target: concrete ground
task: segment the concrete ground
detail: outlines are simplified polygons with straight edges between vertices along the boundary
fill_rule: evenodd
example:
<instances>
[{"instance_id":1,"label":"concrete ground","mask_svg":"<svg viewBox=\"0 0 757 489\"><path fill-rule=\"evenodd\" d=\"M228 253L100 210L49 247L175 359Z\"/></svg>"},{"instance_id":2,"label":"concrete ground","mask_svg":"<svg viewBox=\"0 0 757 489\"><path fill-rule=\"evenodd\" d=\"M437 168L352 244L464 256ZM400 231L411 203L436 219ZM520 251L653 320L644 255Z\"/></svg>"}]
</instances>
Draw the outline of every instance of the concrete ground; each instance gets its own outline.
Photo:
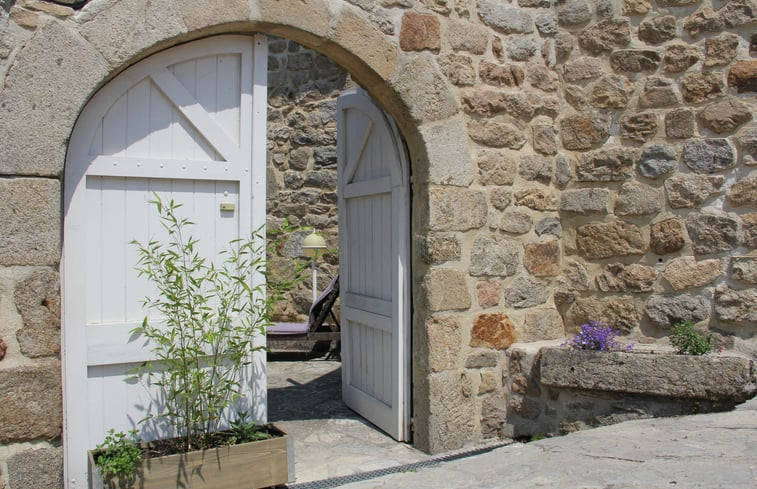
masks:
<instances>
[{"instance_id":1,"label":"concrete ground","mask_svg":"<svg viewBox=\"0 0 757 489\"><path fill-rule=\"evenodd\" d=\"M631 421L525 444L516 443L427 467L405 468L395 473L352 483L315 484L311 487L342 487L346 489L407 488L430 489L453 488L604 488L757 488L757 398L729 412ZM271 386L269 393L271 418L295 436L297 486L304 482L429 460L431 457L390 439L359 418L340 403L338 362L314 361L307 362L269 363ZM317 418L298 411L295 395L308 396L307 404L320 407L312 410Z\"/></svg>"}]
</instances>

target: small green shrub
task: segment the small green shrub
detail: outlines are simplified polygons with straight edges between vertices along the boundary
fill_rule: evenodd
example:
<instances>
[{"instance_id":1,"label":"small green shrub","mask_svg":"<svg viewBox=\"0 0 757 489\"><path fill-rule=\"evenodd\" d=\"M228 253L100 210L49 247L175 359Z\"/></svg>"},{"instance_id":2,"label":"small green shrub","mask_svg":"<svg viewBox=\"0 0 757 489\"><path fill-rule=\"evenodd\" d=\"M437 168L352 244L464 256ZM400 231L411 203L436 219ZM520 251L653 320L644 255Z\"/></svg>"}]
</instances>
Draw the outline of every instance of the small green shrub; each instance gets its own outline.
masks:
<instances>
[{"instance_id":1,"label":"small green shrub","mask_svg":"<svg viewBox=\"0 0 757 489\"><path fill-rule=\"evenodd\" d=\"M238 420L231 422L229 430L231 433L229 440L230 444L246 443L248 442L268 439L269 435L264 431L262 431L256 423L247 420L249 414L245 411L240 411L237 415L237 419Z\"/></svg>"},{"instance_id":2,"label":"small green shrub","mask_svg":"<svg viewBox=\"0 0 757 489\"><path fill-rule=\"evenodd\" d=\"M122 432L117 433L111 428L102 443L96 446L97 452L95 456L95 463L100 469L105 478L114 477L133 477L135 470L141 459L142 455L142 451L136 430L130 430L128 435Z\"/></svg>"},{"instance_id":3,"label":"small green shrub","mask_svg":"<svg viewBox=\"0 0 757 489\"><path fill-rule=\"evenodd\" d=\"M685 355L703 355L709 353L713 350L712 339L712 335L705 336L699 333L695 329L694 324L690 319L673 325L672 333L669 338L672 344L676 349L678 354Z\"/></svg>"}]
</instances>

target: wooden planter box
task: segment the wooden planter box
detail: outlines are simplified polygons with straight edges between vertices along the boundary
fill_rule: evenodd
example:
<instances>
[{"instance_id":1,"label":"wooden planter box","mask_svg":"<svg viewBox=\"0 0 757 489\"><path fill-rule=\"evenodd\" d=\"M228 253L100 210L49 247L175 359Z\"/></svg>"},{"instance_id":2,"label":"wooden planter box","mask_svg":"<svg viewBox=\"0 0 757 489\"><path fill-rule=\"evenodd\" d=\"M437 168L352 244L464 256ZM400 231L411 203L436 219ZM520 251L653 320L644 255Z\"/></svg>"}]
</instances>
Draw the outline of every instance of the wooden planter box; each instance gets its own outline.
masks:
<instances>
[{"instance_id":1,"label":"wooden planter box","mask_svg":"<svg viewBox=\"0 0 757 489\"><path fill-rule=\"evenodd\" d=\"M115 478L104 480L99 470L95 465L92 451L88 452L90 483L90 489L120 489L124 488L147 489L211 489L262 488L294 481L294 460L293 441L290 436L273 427L272 431L282 433L279 437L258 441L206 450L171 455L143 460L138 470L133 484L129 485Z\"/></svg>"}]
</instances>

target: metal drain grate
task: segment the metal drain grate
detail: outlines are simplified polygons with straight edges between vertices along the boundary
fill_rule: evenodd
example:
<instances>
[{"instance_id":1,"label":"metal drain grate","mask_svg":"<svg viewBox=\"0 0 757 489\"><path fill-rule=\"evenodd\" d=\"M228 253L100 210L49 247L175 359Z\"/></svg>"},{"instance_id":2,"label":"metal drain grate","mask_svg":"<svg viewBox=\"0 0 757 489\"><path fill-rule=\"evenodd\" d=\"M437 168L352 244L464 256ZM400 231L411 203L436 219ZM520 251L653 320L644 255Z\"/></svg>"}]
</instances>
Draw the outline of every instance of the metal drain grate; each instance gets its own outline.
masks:
<instances>
[{"instance_id":1,"label":"metal drain grate","mask_svg":"<svg viewBox=\"0 0 757 489\"><path fill-rule=\"evenodd\" d=\"M453 452L435 457L424 461L391 467L316 481L290 484L285 486L288 489L328 489L355 482L359 482L376 478L395 473L414 471L418 469L432 467L443 463L489 452L497 448L514 443L511 439L506 441L500 441L476 448Z\"/></svg>"}]
</instances>

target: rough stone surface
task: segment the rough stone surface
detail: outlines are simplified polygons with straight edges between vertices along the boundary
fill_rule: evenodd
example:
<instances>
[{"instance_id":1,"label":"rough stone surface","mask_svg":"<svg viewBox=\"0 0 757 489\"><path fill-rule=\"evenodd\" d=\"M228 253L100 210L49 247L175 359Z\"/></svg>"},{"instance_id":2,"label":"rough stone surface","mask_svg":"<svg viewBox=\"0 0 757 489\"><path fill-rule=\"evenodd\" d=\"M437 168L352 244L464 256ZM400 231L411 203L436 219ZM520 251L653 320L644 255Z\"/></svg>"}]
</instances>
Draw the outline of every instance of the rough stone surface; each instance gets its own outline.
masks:
<instances>
[{"instance_id":1,"label":"rough stone surface","mask_svg":"<svg viewBox=\"0 0 757 489\"><path fill-rule=\"evenodd\" d=\"M540 283L533 280L527 276L520 276L513 281L505 290L505 299L508 306L516 308L524 308L536 306L545 303L550 295L550 288Z\"/></svg>"},{"instance_id":2,"label":"rough stone surface","mask_svg":"<svg viewBox=\"0 0 757 489\"><path fill-rule=\"evenodd\" d=\"M659 255L662 255L676 252L683 248L685 242L683 226L680 220L676 218L670 218L650 225L650 249Z\"/></svg>"},{"instance_id":3,"label":"rough stone surface","mask_svg":"<svg viewBox=\"0 0 757 489\"><path fill-rule=\"evenodd\" d=\"M657 213L661 210L660 193L658 189L641 183L631 182L627 182L622 185L615 203L614 214L621 216L637 216Z\"/></svg>"},{"instance_id":4,"label":"rough stone surface","mask_svg":"<svg viewBox=\"0 0 757 489\"><path fill-rule=\"evenodd\" d=\"M521 157L518 169L518 174L526 180L533 181L538 181L547 184L551 181L553 172L553 164L551 159L545 157L534 155L528 155Z\"/></svg>"},{"instance_id":5,"label":"rough stone surface","mask_svg":"<svg viewBox=\"0 0 757 489\"><path fill-rule=\"evenodd\" d=\"M656 114L652 113L642 113L626 116L621 121L621 128L623 137L632 141L641 142L649 141L656 135L658 127L658 122Z\"/></svg>"},{"instance_id":6,"label":"rough stone surface","mask_svg":"<svg viewBox=\"0 0 757 489\"><path fill-rule=\"evenodd\" d=\"M629 255L642 254L646 247L644 239L638 227L634 224L622 221L582 225L577 228L576 245L580 255L589 259L598 259Z\"/></svg>"},{"instance_id":7,"label":"rough stone surface","mask_svg":"<svg viewBox=\"0 0 757 489\"><path fill-rule=\"evenodd\" d=\"M455 270L446 268L437 268L429 270L424 278L423 285L427 304L429 311L460 310L464 310L470 308L471 304L471 298L468 285L464 274Z\"/></svg>"},{"instance_id":8,"label":"rough stone surface","mask_svg":"<svg viewBox=\"0 0 757 489\"><path fill-rule=\"evenodd\" d=\"M742 233L741 244L746 247L751 248L757 248L757 213L742 215Z\"/></svg>"},{"instance_id":9,"label":"rough stone surface","mask_svg":"<svg viewBox=\"0 0 757 489\"><path fill-rule=\"evenodd\" d=\"M710 67L717 66L726 64L732 61L736 56L739 43L739 36L732 34L726 34L722 36L713 38L708 38L705 43L705 56L704 67Z\"/></svg>"},{"instance_id":10,"label":"rough stone surface","mask_svg":"<svg viewBox=\"0 0 757 489\"><path fill-rule=\"evenodd\" d=\"M60 261L60 235L61 231L60 198L60 181L52 179L17 178L15 179L0 179L0 218L3 224L0 228L0 265L54 265Z\"/></svg>"},{"instance_id":11,"label":"rough stone surface","mask_svg":"<svg viewBox=\"0 0 757 489\"><path fill-rule=\"evenodd\" d=\"M592 106L598 108L612 108L621 109L627 106L633 93L633 84L625 76L617 75L608 75L596 81L593 85L590 92L590 101Z\"/></svg>"},{"instance_id":12,"label":"rough stone surface","mask_svg":"<svg viewBox=\"0 0 757 489\"><path fill-rule=\"evenodd\" d=\"M649 77L646 81L642 92L639 97L639 107L644 108L652 108L669 107L677 105L679 102L673 83L669 80L656 77Z\"/></svg>"},{"instance_id":13,"label":"rough stone surface","mask_svg":"<svg viewBox=\"0 0 757 489\"><path fill-rule=\"evenodd\" d=\"M665 115L665 126L666 136L670 138L683 139L691 138L695 133L696 127L694 113L688 109L677 109L669 112Z\"/></svg>"},{"instance_id":14,"label":"rough stone surface","mask_svg":"<svg viewBox=\"0 0 757 489\"><path fill-rule=\"evenodd\" d=\"M498 306L500 303L502 292L501 282L494 280L490 280L488 281L481 281L476 284L476 295L480 307L487 308Z\"/></svg>"},{"instance_id":15,"label":"rough stone surface","mask_svg":"<svg viewBox=\"0 0 757 489\"><path fill-rule=\"evenodd\" d=\"M608 211L608 205L610 193L607 189L599 188L587 188L583 189L576 189L566 190L561 194L560 211L565 212L582 215L595 214L606 214Z\"/></svg>"},{"instance_id":16,"label":"rough stone surface","mask_svg":"<svg viewBox=\"0 0 757 489\"><path fill-rule=\"evenodd\" d=\"M525 78L525 73L521 67L517 65L500 65L486 62L482 62L479 68L479 76L483 82L494 86L515 87L521 86Z\"/></svg>"},{"instance_id":17,"label":"rough stone surface","mask_svg":"<svg viewBox=\"0 0 757 489\"><path fill-rule=\"evenodd\" d=\"M683 29L692 37L696 37L701 34L706 33L719 32L724 28L724 23L721 17L709 7L705 7L686 18L683 25Z\"/></svg>"},{"instance_id":18,"label":"rough stone surface","mask_svg":"<svg viewBox=\"0 0 757 489\"><path fill-rule=\"evenodd\" d=\"M483 438L497 438L502 436L502 429L506 419L506 414L505 401L502 396L495 395L487 396L482 402L481 413L481 430Z\"/></svg>"},{"instance_id":19,"label":"rough stone surface","mask_svg":"<svg viewBox=\"0 0 757 489\"><path fill-rule=\"evenodd\" d=\"M655 179L673 172L678 167L678 156L675 148L665 145L654 145L644 148L640 155L637 165L637 169L640 174L646 178Z\"/></svg>"},{"instance_id":20,"label":"rough stone surface","mask_svg":"<svg viewBox=\"0 0 757 489\"><path fill-rule=\"evenodd\" d=\"M731 278L751 284L757 284L757 256L732 256L730 264Z\"/></svg>"},{"instance_id":21,"label":"rough stone surface","mask_svg":"<svg viewBox=\"0 0 757 489\"><path fill-rule=\"evenodd\" d=\"M732 65L728 74L728 85L737 89L738 93L747 92L757 92L757 60L748 60L746 61L740 61Z\"/></svg>"},{"instance_id":22,"label":"rough stone surface","mask_svg":"<svg viewBox=\"0 0 757 489\"><path fill-rule=\"evenodd\" d=\"M470 121L468 128L470 137L476 142L488 147L499 148L507 148L517 150L524 146L527 141L526 136L514 125L507 123L486 120L482 122Z\"/></svg>"},{"instance_id":23,"label":"rough stone surface","mask_svg":"<svg viewBox=\"0 0 757 489\"><path fill-rule=\"evenodd\" d=\"M547 125L537 124L532 126L532 144L536 152L546 155L555 155L558 150L558 146L555 129L553 125Z\"/></svg>"},{"instance_id":24,"label":"rough stone surface","mask_svg":"<svg viewBox=\"0 0 757 489\"><path fill-rule=\"evenodd\" d=\"M671 15L660 15L647 20L642 21L639 26L639 30L638 34L640 39L648 43L655 44L659 44L672 39L676 38L676 18Z\"/></svg>"},{"instance_id":25,"label":"rough stone surface","mask_svg":"<svg viewBox=\"0 0 757 489\"><path fill-rule=\"evenodd\" d=\"M735 207L750 206L757 205L757 175L751 175L742 179L741 179L732 185L727 196L728 202Z\"/></svg>"},{"instance_id":26,"label":"rough stone surface","mask_svg":"<svg viewBox=\"0 0 757 489\"><path fill-rule=\"evenodd\" d=\"M451 83L458 86L470 86L475 84L476 80L476 73L471 58L463 55L450 54L439 57L439 64L442 71Z\"/></svg>"},{"instance_id":27,"label":"rough stone surface","mask_svg":"<svg viewBox=\"0 0 757 489\"><path fill-rule=\"evenodd\" d=\"M626 300L601 300L593 298L588 298L584 299L578 299L570 306L565 317L565 324L568 331L578 331L581 325L588 323L589 319L603 322L623 333L628 333L639 327L640 318L636 306L632 301Z\"/></svg>"},{"instance_id":28,"label":"rough stone surface","mask_svg":"<svg viewBox=\"0 0 757 489\"><path fill-rule=\"evenodd\" d=\"M531 243L524 245L524 266L531 274L538 277L547 276L555 276L559 275L561 271L560 248L558 240L553 240L548 242L538 243Z\"/></svg>"},{"instance_id":29,"label":"rough stone surface","mask_svg":"<svg viewBox=\"0 0 757 489\"><path fill-rule=\"evenodd\" d=\"M599 150L582 155L576 168L576 180L584 182L593 182L624 181L632 178L635 152L626 148L613 148Z\"/></svg>"},{"instance_id":30,"label":"rough stone surface","mask_svg":"<svg viewBox=\"0 0 757 489\"><path fill-rule=\"evenodd\" d=\"M454 316L437 316L426 319L425 326L427 341L429 369L433 372L438 372L455 368L460 354L462 343L462 330L458 319Z\"/></svg>"},{"instance_id":31,"label":"rough stone surface","mask_svg":"<svg viewBox=\"0 0 757 489\"><path fill-rule=\"evenodd\" d=\"M428 150L428 158L436 163L429 169L429 177L430 183L442 185L467 186L472 182L474 169L470 157L467 145L468 139L465 134L465 123L462 117L454 117L448 119L421 126L420 133ZM335 184L330 188L336 188Z\"/></svg>"},{"instance_id":32,"label":"rough stone surface","mask_svg":"<svg viewBox=\"0 0 757 489\"><path fill-rule=\"evenodd\" d=\"M537 211L554 210L558 209L555 195L548 190L539 188L526 188L515 191L514 195L516 204L520 206L524 206Z\"/></svg>"},{"instance_id":33,"label":"rough stone surface","mask_svg":"<svg viewBox=\"0 0 757 489\"><path fill-rule=\"evenodd\" d=\"M453 50L458 51L466 51L475 54L484 54L486 50L488 38L487 29L482 26L463 20L450 20L446 37L448 39Z\"/></svg>"},{"instance_id":34,"label":"rough stone surface","mask_svg":"<svg viewBox=\"0 0 757 489\"><path fill-rule=\"evenodd\" d=\"M59 354L60 350L60 298L58 276L56 272L50 269L42 269L33 272L17 283L14 295L14 301L23 321L23 327L16 334L22 354L32 358Z\"/></svg>"},{"instance_id":35,"label":"rough stone surface","mask_svg":"<svg viewBox=\"0 0 757 489\"><path fill-rule=\"evenodd\" d=\"M495 151L486 150L479 152L477 159L477 163L479 171L479 183L482 185L494 185L499 186L512 185L516 174L517 163L514 159Z\"/></svg>"},{"instance_id":36,"label":"rough stone surface","mask_svg":"<svg viewBox=\"0 0 757 489\"><path fill-rule=\"evenodd\" d=\"M563 77L566 82L574 82L582 80L596 78L600 76L604 73L601 64L598 63L596 58L590 57L581 57L567 63L563 67Z\"/></svg>"},{"instance_id":37,"label":"rough stone surface","mask_svg":"<svg viewBox=\"0 0 757 489\"><path fill-rule=\"evenodd\" d=\"M7 345L4 340L0 337L0 361L1 361L5 358L7 350Z\"/></svg>"},{"instance_id":38,"label":"rough stone surface","mask_svg":"<svg viewBox=\"0 0 757 489\"><path fill-rule=\"evenodd\" d=\"M604 292L651 292L657 277L657 271L652 267L638 264L624 265L620 263L609 264L604 271L597 275L596 281L598 289Z\"/></svg>"},{"instance_id":39,"label":"rough stone surface","mask_svg":"<svg viewBox=\"0 0 757 489\"><path fill-rule=\"evenodd\" d=\"M546 92L556 92L559 86L559 81L557 73L543 66L533 64L528 67L526 79L530 84L533 87Z\"/></svg>"},{"instance_id":40,"label":"rough stone surface","mask_svg":"<svg viewBox=\"0 0 757 489\"><path fill-rule=\"evenodd\" d=\"M625 15L642 15L648 13L651 9L651 4L646 0L623 0L622 13Z\"/></svg>"},{"instance_id":41,"label":"rough stone surface","mask_svg":"<svg viewBox=\"0 0 757 489\"><path fill-rule=\"evenodd\" d=\"M10 488L58 489L64 486L63 475L63 449L58 447L31 449L21 451L11 456L8 460L8 479Z\"/></svg>"},{"instance_id":42,"label":"rough stone surface","mask_svg":"<svg viewBox=\"0 0 757 489\"><path fill-rule=\"evenodd\" d=\"M558 339L564 337L565 333L563 321L558 311L554 309L535 309L527 312L525 315L522 331L519 335L519 341L523 342L534 341L538 341L548 339Z\"/></svg>"},{"instance_id":43,"label":"rough stone surface","mask_svg":"<svg viewBox=\"0 0 757 489\"><path fill-rule=\"evenodd\" d=\"M661 61L661 57L657 51L649 50L639 50L627 49L613 51L610 57L610 62L613 70L621 72L629 72L633 73L647 71L652 71L657 69Z\"/></svg>"},{"instance_id":44,"label":"rough stone surface","mask_svg":"<svg viewBox=\"0 0 757 489\"><path fill-rule=\"evenodd\" d=\"M525 419L534 420L540 416L543 408L541 403L535 399L530 397L526 397L521 399L517 398L512 398L509 405L510 411Z\"/></svg>"},{"instance_id":45,"label":"rough stone surface","mask_svg":"<svg viewBox=\"0 0 757 489\"><path fill-rule=\"evenodd\" d=\"M474 241L471 253L470 266L470 274L473 276L498 276L505 277L514 275L517 271L518 265L521 259L520 248L517 244L508 239L495 237L480 236Z\"/></svg>"},{"instance_id":46,"label":"rough stone surface","mask_svg":"<svg viewBox=\"0 0 757 489\"><path fill-rule=\"evenodd\" d=\"M92 46L66 28L59 21L50 21L40 27L14 58L14 68L7 73L0 94L0 158L0 174L36 175L57 176L62 171L66 147L72 126L84 102L109 70L107 64ZM44 128L44 137L40 137L40 128ZM6 256L8 252L2 251L0 256ZM7 195L5 190L0 193Z\"/></svg>"},{"instance_id":47,"label":"rough stone surface","mask_svg":"<svg viewBox=\"0 0 757 489\"><path fill-rule=\"evenodd\" d=\"M567 185L571 181L573 177L573 168L571 163L569 159L563 155L558 155L555 160L555 182L558 186L563 187Z\"/></svg>"},{"instance_id":48,"label":"rough stone surface","mask_svg":"<svg viewBox=\"0 0 757 489\"><path fill-rule=\"evenodd\" d=\"M509 189L500 187L493 187L490 193L490 202L492 206L496 209L501 211L507 208L512 202L512 193Z\"/></svg>"},{"instance_id":49,"label":"rough stone surface","mask_svg":"<svg viewBox=\"0 0 757 489\"><path fill-rule=\"evenodd\" d=\"M465 358L465 368L480 368L493 367L497 366L498 360L498 352L491 349L476 349Z\"/></svg>"},{"instance_id":50,"label":"rough stone surface","mask_svg":"<svg viewBox=\"0 0 757 489\"><path fill-rule=\"evenodd\" d=\"M533 223L532 217L527 212L513 211L507 211L500 214L494 213L490 213L489 220L490 227L510 234L519 235L527 233L531 230Z\"/></svg>"},{"instance_id":51,"label":"rough stone surface","mask_svg":"<svg viewBox=\"0 0 757 489\"><path fill-rule=\"evenodd\" d=\"M727 139L693 139L683 142L682 160L689 168L698 173L702 173L709 174L718 172L731 167L736 163L734 148Z\"/></svg>"},{"instance_id":52,"label":"rough stone surface","mask_svg":"<svg viewBox=\"0 0 757 489\"><path fill-rule=\"evenodd\" d=\"M487 205L485 195L481 192L473 190L446 188L435 188L430 191L430 208L429 225L434 229L441 231L463 231L482 227L486 221L486 211Z\"/></svg>"},{"instance_id":53,"label":"rough stone surface","mask_svg":"<svg viewBox=\"0 0 757 489\"><path fill-rule=\"evenodd\" d=\"M405 51L421 51L427 49L435 52L439 50L441 45L440 24L438 16L434 15L421 14L413 11L408 11L403 14L400 36L400 48Z\"/></svg>"},{"instance_id":54,"label":"rough stone surface","mask_svg":"<svg viewBox=\"0 0 757 489\"><path fill-rule=\"evenodd\" d=\"M731 0L718 12L727 27L735 27L753 23L755 19L755 14L757 14L757 8L752 0Z\"/></svg>"},{"instance_id":55,"label":"rough stone surface","mask_svg":"<svg viewBox=\"0 0 757 489\"><path fill-rule=\"evenodd\" d=\"M534 26L533 19L530 14L520 9L506 6L507 5L494 0L477 0L476 4L478 10L478 14L484 23L504 34L509 34L530 33L534 31Z\"/></svg>"},{"instance_id":56,"label":"rough stone surface","mask_svg":"<svg viewBox=\"0 0 757 489\"><path fill-rule=\"evenodd\" d=\"M424 261L429 264L437 264L449 261L459 261L461 254L461 245L457 235L450 233L430 233L423 241L421 248Z\"/></svg>"},{"instance_id":57,"label":"rough stone surface","mask_svg":"<svg viewBox=\"0 0 757 489\"><path fill-rule=\"evenodd\" d=\"M738 246L738 222L732 217L707 214L693 213L687 216L686 221L686 227L692 242L692 247L695 253L700 253L704 254L728 251Z\"/></svg>"},{"instance_id":58,"label":"rough stone surface","mask_svg":"<svg viewBox=\"0 0 757 489\"><path fill-rule=\"evenodd\" d=\"M705 298L692 295L693 294L682 294L680 295L655 295L651 297L646 306L645 311L652 324L663 329L669 329L676 324L685 320L691 320L695 323L709 318L710 306Z\"/></svg>"},{"instance_id":59,"label":"rough stone surface","mask_svg":"<svg viewBox=\"0 0 757 489\"><path fill-rule=\"evenodd\" d=\"M548 36L557 34L558 30L558 23L557 18L554 14L550 13L544 13L535 15L534 20L535 25L538 31L543 35Z\"/></svg>"},{"instance_id":60,"label":"rough stone surface","mask_svg":"<svg viewBox=\"0 0 757 489\"><path fill-rule=\"evenodd\" d=\"M451 370L432 374L428 377L429 391L429 414L428 425L434 427L429 434L429 449L434 452L440 452L461 446L470 441L471 434L474 433L474 419L471 413L475 412L474 400L470 395L470 381L464 374Z\"/></svg>"},{"instance_id":61,"label":"rough stone surface","mask_svg":"<svg viewBox=\"0 0 757 489\"><path fill-rule=\"evenodd\" d=\"M627 46L631 42L630 25L629 20L624 18L603 20L581 32L578 37L578 41L580 46L587 51L595 55L618 48Z\"/></svg>"},{"instance_id":62,"label":"rough stone surface","mask_svg":"<svg viewBox=\"0 0 757 489\"><path fill-rule=\"evenodd\" d=\"M490 314L481 314L477 315L474 321L472 329L470 347L481 347L502 350L513 344L517 339L517 332L514 323L506 314L496 313Z\"/></svg>"},{"instance_id":63,"label":"rough stone surface","mask_svg":"<svg viewBox=\"0 0 757 489\"><path fill-rule=\"evenodd\" d=\"M749 359L730 357L673 355L641 353L573 351L565 349L549 348L541 350L540 365L541 383L548 386L577 389L584 389L667 397L708 400L715 398L735 403L742 402L749 397L747 386L751 380Z\"/></svg>"},{"instance_id":64,"label":"rough stone surface","mask_svg":"<svg viewBox=\"0 0 757 489\"><path fill-rule=\"evenodd\" d=\"M710 283L722 274L723 265L720 259L714 259L697 261L693 256L683 256L672 260L666 265L662 275L672 288L677 291L692 288L700 287Z\"/></svg>"},{"instance_id":65,"label":"rough stone surface","mask_svg":"<svg viewBox=\"0 0 757 489\"><path fill-rule=\"evenodd\" d=\"M569 26L573 26L583 24L589 21L592 17L592 6L587 0L568 0L557 5L556 12L560 25Z\"/></svg>"},{"instance_id":66,"label":"rough stone surface","mask_svg":"<svg viewBox=\"0 0 757 489\"><path fill-rule=\"evenodd\" d=\"M684 174L682 173L666 179L664 184L668 200L672 208L692 208L697 207L703 203L712 196L718 193L722 187L725 180L724 176L717 176L693 174Z\"/></svg>"},{"instance_id":67,"label":"rough stone surface","mask_svg":"<svg viewBox=\"0 0 757 489\"><path fill-rule=\"evenodd\" d=\"M3 408L0 412L0 424L3 428L0 432L0 443L4 444L41 438L52 440L60 437L62 426L62 408L60 366L56 363L27 367L19 367L0 370L0 404Z\"/></svg>"},{"instance_id":68,"label":"rough stone surface","mask_svg":"<svg viewBox=\"0 0 757 489\"><path fill-rule=\"evenodd\" d=\"M520 38L515 37L508 39L506 50L510 59L514 61L527 61L533 57L536 52L537 48L536 44L529 38Z\"/></svg>"},{"instance_id":69,"label":"rough stone surface","mask_svg":"<svg viewBox=\"0 0 757 489\"><path fill-rule=\"evenodd\" d=\"M560 125L560 131L563 145L566 149L573 150L587 150L595 147L606 141L609 137L610 125L610 120L605 117L598 114L591 115L579 115L569 116L561 120Z\"/></svg>"},{"instance_id":70,"label":"rough stone surface","mask_svg":"<svg viewBox=\"0 0 757 489\"><path fill-rule=\"evenodd\" d=\"M701 50L695 46L684 44L671 44L665 48L663 58L665 71L671 73L676 73L685 71L690 67L697 63L701 58Z\"/></svg>"},{"instance_id":71,"label":"rough stone surface","mask_svg":"<svg viewBox=\"0 0 757 489\"><path fill-rule=\"evenodd\" d=\"M701 123L705 128L709 129L718 134L730 133L734 131L741 125L751 120L753 116L749 106L735 98L729 98L729 99L711 103L699 112L698 117Z\"/></svg>"},{"instance_id":72,"label":"rough stone surface","mask_svg":"<svg viewBox=\"0 0 757 489\"><path fill-rule=\"evenodd\" d=\"M752 288L743 290L734 290L726 286L721 286L716 289L715 294L715 314L719 320L728 322L743 323L754 325L757 321L757 289Z\"/></svg>"},{"instance_id":73,"label":"rough stone surface","mask_svg":"<svg viewBox=\"0 0 757 489\"><path fill-rule=\"evenodd\" d=\"M534 230L538 236L546 235L550 235L560 238L562 235L562 228L559 218L548 217L543 219L542 219L535 223Z\"/></svg>"},{"instance_id":74,"label":"rough stone surface","mask_svg":"<svg viewBox=\"0 0 757 489\"><path fill-rule=\"evenodd\" d=\"M408 108L411 119L416 122L435 121L445 119L454 115L458 112L459 106L435 61L432 54L423 52L417 56L402 58L389 82L390 86L405 100L413 102ZM419 85L424 87L423 91L416 90ZM355 35L361 35L359 30Z\"/></svg>"},{"instance_id":75,"label":"rough stone surface","mask_svg":"<svg viewBox=\"0 0 757 489\"><path fill-rule=\"evenodd\" d=\"M753 166L757 165L757 129L750 129L742 132L736 139L741 150L742 160L745 165Z\"/></svg>"},{"instance_id":76,"label":"rough stone surface","mask_svg":"<svg viewBox=\"0 0 757 489\"><path fill-rule=\"evenodd\" d=\"M724 95L724 86L722 74L711 72L705 73L694 73L688 74L681 78L680 82L681 84L682 96L685 102L692 103L697 103L705 100L719 97Z\"/></svg>"}]
</instances>

